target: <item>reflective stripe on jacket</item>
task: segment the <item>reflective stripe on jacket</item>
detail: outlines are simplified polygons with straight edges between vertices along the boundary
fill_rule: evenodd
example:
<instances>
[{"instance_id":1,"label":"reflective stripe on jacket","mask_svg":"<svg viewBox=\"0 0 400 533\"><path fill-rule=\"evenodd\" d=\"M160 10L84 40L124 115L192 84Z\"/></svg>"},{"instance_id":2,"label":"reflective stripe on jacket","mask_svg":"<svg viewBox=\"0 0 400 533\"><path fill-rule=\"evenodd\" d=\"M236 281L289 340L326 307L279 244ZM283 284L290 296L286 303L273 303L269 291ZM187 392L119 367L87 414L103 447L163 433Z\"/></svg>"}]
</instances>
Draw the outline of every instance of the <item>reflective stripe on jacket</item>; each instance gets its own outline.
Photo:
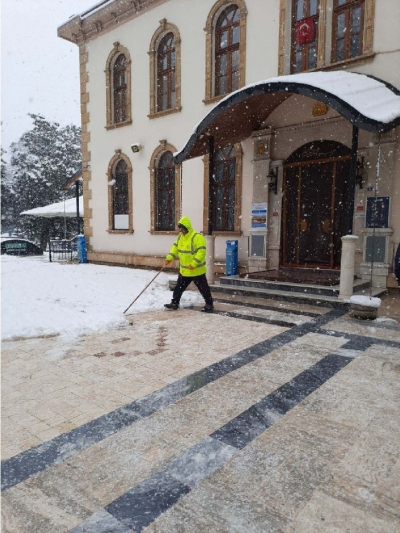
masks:
<instances>
[{"instance_id":1,"label":"reflective stripe on jacket","mask_svg":"<svg viewBox=\"0 0 400 533\"><path fill-rule=\"evenodd\" d=\"M180 265L180 275L188 277L194 277L206 273L206 241L203 235L195 232L188 217L183 217L178 221L188 229L188 231L185 235L181 233L177 238L166 257L167 260L179 259ZM193 270L188 269L189 266L193 266Z\"/></svg>"}]
</instances>

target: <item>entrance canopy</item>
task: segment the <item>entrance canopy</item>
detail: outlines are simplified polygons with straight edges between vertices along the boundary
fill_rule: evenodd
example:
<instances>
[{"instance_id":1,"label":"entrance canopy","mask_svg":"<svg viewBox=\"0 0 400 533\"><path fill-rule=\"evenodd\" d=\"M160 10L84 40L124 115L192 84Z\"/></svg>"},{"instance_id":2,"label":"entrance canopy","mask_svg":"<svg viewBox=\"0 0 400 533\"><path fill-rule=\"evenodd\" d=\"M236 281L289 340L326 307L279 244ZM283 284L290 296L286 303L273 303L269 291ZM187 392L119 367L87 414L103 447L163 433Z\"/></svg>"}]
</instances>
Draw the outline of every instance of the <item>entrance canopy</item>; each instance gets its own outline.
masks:
<instances>
[{"instance_id":1,"label":"entrance canopy","mask_svg":"<svg viewBox=\"0 0 400 533\"><path fill-rule=\"evenodd\" d=\"M32 216L49 218L62 217L72 218L77 216L76 202L76 198L72 198L64 201L59 202L45 206L36 208L22 212L21 215L28 215ZM83 214L83 199L81 195L79 198L79 212Z\"/></svg>"},{"instance_id":2,"label":"entrance canopy","mask_svg":"<svg viewBox=\"0 0 400 533\"><path fill-rule=\"evenodd\" d=\"M379 79L363 74L341 71L313 72L272 78L249 85L230 94L219 102L203 119L195 128L193 133L183 148L174 154L174 164L179 164L188 159L204 155L209 152L208 138L213 136L216 147L238 142L247 138L265 122L268 117L281 103L295 94L308 97L326 104L359 128L375 133L386 132L400 125L400 91L391 85Z\"/></svg>"}]
</instances>

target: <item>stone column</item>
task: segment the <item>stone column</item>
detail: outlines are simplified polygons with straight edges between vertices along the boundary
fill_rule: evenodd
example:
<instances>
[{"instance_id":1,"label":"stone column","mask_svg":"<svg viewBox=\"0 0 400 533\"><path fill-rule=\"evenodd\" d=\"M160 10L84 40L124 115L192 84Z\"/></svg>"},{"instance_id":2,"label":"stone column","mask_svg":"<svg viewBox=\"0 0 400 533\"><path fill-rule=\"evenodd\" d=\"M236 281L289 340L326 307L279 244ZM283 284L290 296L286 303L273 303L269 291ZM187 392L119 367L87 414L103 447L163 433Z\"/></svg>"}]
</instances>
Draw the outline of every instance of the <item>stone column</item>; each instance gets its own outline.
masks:
<instances>
[{"instance_id":1,"label":"stone column","mask_svg":"<svg viewBox=\"0 0 400 533\"><path fill-rule=\"evenodd\" d=\"M206 243L206 267L207 271L206 274L207 280L210 285L214 284L214 263L215 237L211 235L205 235Z\"/></svg>"},{"instance_id":2,"label":"stone column","mask_svg":"<svg viewBox=\"0 0 400 533\"><path fill-rule=\"evenodd\" d=\"M340 276L340 288L339 299L346 300L352 296L353 292L355 265L355 249L358 237L354 235L347 235L342 237L341 269Z\"/></svg>"}]
</instances>

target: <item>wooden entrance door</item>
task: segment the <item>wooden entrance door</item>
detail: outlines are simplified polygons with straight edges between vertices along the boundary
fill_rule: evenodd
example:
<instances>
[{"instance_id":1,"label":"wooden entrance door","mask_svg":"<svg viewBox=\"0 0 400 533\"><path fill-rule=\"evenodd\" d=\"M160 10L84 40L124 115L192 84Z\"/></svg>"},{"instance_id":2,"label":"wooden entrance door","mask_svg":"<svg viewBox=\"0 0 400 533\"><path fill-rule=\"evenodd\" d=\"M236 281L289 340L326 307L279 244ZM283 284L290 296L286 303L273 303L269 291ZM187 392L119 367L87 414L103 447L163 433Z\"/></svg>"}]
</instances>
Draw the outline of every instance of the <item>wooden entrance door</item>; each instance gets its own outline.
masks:
<instances>
[{"instance_id":1,"label":"wooden entrance door","mask_svg":"<svg viewBox=\"0 0 400 533\"><path fill-rule=\"evenodd\" d=\"M283 201L282 264L286 267L303 267L336 269L340 267L341 238L345 233L346 212L348 203L347 198L347 189L350 167L350 154L342 155L332 154L334 157L286 163L284 167ZM321 143L320 148L326 147L326 143Z\"/></svg>"}]
</instances>

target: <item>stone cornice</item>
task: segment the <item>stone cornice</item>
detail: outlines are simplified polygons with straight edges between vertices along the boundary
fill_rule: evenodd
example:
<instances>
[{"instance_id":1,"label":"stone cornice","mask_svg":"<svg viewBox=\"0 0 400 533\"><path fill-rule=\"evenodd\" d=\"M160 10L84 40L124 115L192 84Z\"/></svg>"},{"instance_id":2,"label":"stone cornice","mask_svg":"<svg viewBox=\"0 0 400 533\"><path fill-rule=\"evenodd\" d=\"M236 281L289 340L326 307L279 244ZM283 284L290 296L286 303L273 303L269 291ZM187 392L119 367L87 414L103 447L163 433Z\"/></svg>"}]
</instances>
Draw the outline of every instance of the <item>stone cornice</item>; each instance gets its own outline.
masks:
<instances>
[{"instance_id":1,"label":"stone cornice","mask_svg":"<svg viewBox=\"0 0 400 533\"><path fill-rule=\"evenodd\" d=\"M158 6L169 0L115 0L105 4L104 7L95 8L81 15L76 15L58 28L57 33L59 37L74 43L79 46L104 34L110 31L120 24L137 17Z\"/></svg>"}]
</instances>

